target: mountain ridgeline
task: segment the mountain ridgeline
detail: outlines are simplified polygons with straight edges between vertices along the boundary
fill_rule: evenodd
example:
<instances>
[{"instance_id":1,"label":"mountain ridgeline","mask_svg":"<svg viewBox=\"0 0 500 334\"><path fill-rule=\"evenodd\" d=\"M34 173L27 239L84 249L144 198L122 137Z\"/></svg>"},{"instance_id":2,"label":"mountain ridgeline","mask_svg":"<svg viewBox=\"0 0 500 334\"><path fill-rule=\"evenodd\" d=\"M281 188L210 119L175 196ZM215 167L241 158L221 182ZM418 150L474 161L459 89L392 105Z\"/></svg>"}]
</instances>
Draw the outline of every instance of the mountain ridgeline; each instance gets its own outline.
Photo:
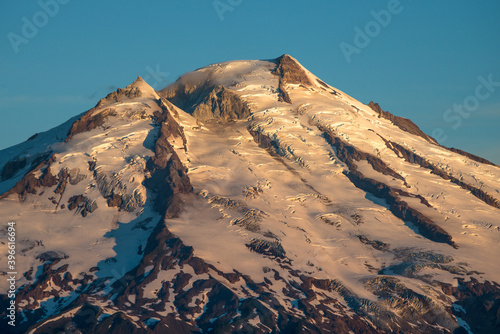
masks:
<instances>
[{"instance_id":1,"label":"mountain ridgeline","mask_svg":"<svg viewBox=\"0 0 500 334\"><path fill-rule=\"evenodd\" d=\"M19 145L0 151L0 210L4 223L13 222L16 230L16 284L6 281L12 274L2 270L1 293L15 285L15 295L0 294L1 333L450 333L500 333L500 268L495 266L500 244L500 166L459 149L443 147L408 119L394 115L373 102L366 105L319 79L288 54L275 59L235 61L214 64L186 74L159 92L140 79L100 100L94 108L51 130L36 135ZM7 230L2 230L2 263L7 263ZM6 309L13 303L16 311Z\"/></svg>"}]
</instances>

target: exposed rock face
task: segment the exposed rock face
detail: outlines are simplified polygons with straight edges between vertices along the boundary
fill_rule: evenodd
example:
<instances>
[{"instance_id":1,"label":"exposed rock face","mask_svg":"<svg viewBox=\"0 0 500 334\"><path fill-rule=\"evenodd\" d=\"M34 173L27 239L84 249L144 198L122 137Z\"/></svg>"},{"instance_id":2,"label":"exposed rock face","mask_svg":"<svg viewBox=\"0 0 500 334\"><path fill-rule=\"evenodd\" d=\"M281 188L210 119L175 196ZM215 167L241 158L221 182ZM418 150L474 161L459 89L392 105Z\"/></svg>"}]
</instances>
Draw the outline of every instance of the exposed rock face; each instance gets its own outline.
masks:
<instances>
[{"instance_id":1,"label":"exposed rock face","mask_svg":"<svg viewBox=\"0 0 500 334\"><path fill-rule=\"evenodd\" d=\"M387 111L382 110L378 103L372 101L367 105L371 108L378 114L378 117L381 117L391 121L395 125L401 129L409 133L422 137L430 143L437 144L437 141L433 138L429 136L422 131L420 129L417 125L410 120L402 117L396 116Z\"/></svg>"},{"instance_id":2,"label":"exposed rock face","mask_svg":"<svg viewBox=\"0 0 500 334\"><path fill-rule=\"evenodd\" d=\"M119 88L116 91L109 94L104 98L99 101L95 107L91 109L81 116L78 120L74 122L65 141L67 142L75 135L79 133L90 131L103 125L108 117L117 115L115 110L112 108L106 109L98 113L94 113L105 106L124 99L133 99L143 96L143 91L140 86L147 85L141 77L139 77L135 82L123 89Z\"/></svg>"},{"instance_id":3,"label":"exposed rock face","mask_svg":"<svg viewBox=\"0 0 500 334\"><path fill-rule=\"evenodd\" d=\"M274 257L283 258L286 256L286 253L281 245L278 241L271 241L260 239L252 239L248 245L247 243L247 247L256 252L261 254L270 256Z\"/></svg>"},{"instance_id":4,"label":"exposed rock face","mask_svg":"<svg viewBox=\"0 0 500 334\"><path fill-rule=\"evenodd\" d=\"M350 168L346 175L354 185L380 198L384 198L387 202L392 213L396 216L407 221L410 221L418 227L420 234L427 238L436 242L447 243L453 247L457 247L449 234L430 219L408 205L400 196L415 197L411 194L395 189L375 180L366 177L358 171L353 159L364 157L366 153L353 154L353 151L358 151L353 147L346 144L342 140L326 129L322 129L328 141L336 148L338 157ZM420 202L426 203L425 198ZM378 169L383 171L387 168ZM370 158L366 160L370 163ZM378 166L373 168L377 170Z\"/></svg>"},{"instance_id":5,"label":"exposed rock face","mask_svg":"<svg viewBox=\"0 0 500 334\"><path fill-rule=\"evenodd\" d=\"M123 333L167 333L196 333L221 331L225 333L251 332L266 333L269 329L278 332L294 332L323 333L333 329L342 334L354 329L359 333L389 333L389 330L376 330L356 314L349 314L343 305L332 299L325 299L320 291L342 291L347 297L349 293L340 283L328 283L305 276L301 277L302 285L290 286L276 270L275 277L286 285L287 294L292 298L297 298L299 291L303 291L308 297L297 305L299 311L304 313L303 317L288 312L282 308L268 291L271 285L254 283L250 277L242 275L238 272L226 273L207 263L193 254L193 248L186 246L168 230L161 220L151 235L140 264L115 283L110 294L115 295L113 308L125 310L98 321L105 311L101 308L84 301L88 297L84 294L65 308L67 315L63 314L57 321L47 321L30 327L40 332L70 329L84 333L116 332ZM58 259L53 262L45 264L39 290L23 290L21 295L23 299L31 297L42 298L50 295L42 290L51 279L66 288L69 284L82 284L88 292L98 287L100 281L92 281L89 276L84 282L70 277L66 274L62 280L59 276L65 272L67 266L57 267ZM173 271L176 266L192 270L194 274L178 273L172 281L163 283L157 294L152 297L144 294L144 288L163 272ZM219 280L227 280L233 283L242 282L256 297L249 296L242 299ZM162 312L170 303L181 313L177 316L169 315L159 318L156 312ZM141 322L150 324L139 328L128 314L140 315ZM257 317L267 328L259 329L251 325L251 320ZM309 304L319 297L325 306L318 309ZM338 309L334 314L328 306L333 304ZM145 269L152 263L156 264L148 273ZM129 302L132 295L136 301L132 306ZM207 290L206 299L198 298ZM79 307L78 311L72 315L68 312ZM33 317L41 316L34 310ZM145 306L154 305L154 311ZM207 310L200 316L196 317L202 310ZM150 323L147 319L158 319ZM21 330L27 329L21 325Z\"/></svg>"},{"instance_id":6,"label":"exposed rock face","mask_svg":"<svg viewBox=\"0 0 500 334\"><path fill-rule=\"evenodd\" d=\"M282 79L280 77L278 92L278 101L283 102L285 102L291 104L292 102L292 101L286 89L286 85Z\"/></svg>"},{"instance_id":7,"label":"exposed rock face","mask_svg":"<svg viewBox=\"0 0 500 334\"><path fill-rule=\"evenodd\" d=\"M378 276L365 282L367 288L382 300L382 304L389 308L398 310L399 315L403 317L411 317L411 313L418 312L423 314L423 318L430 324L440 323L448 327L452 325L454 321L443 306L435 302L430 298L424 295L414 291L401 284L399 279L391 276ZM422 330L423 332L430 331L435 331L435 329L428 328ZM411 329L407 328L405 332ZM381 318L379 321L383 321Z\"/></svg>"},{"instance_id":8,"label":"exposed rock face","mask_svg":"<svg viewBox=\"0 0 500 334\"><path fill-rule=\"evenodd\" d=\"M88 214L93 212L97 209L97 205L96 203L85 196L81 195L76 195L78 196L72 196L68 201L68 209L71 211L75 209L76 209L76 213L81 213L82 217L86 217Z\"/></svg>"},{"instance_id":9,"label":"exposed rock face","mask_svg":"<svg viewBox=\"0 0 500 334\"><path fill-rule=\"evenodd\" d=\"M445 147L441 145L441 147L443 147L455 153L461 154L462 155L475 161L486 164L494 166L498 166L497 165L489 161L488 160L478 156L453 147L449 148Z\"/></svg>"},{"instance_id":10,"label":"exposed rock face","mask_svg":"<svg viewBox=\"0 0 500 334\"><path fill-rule=\"evenodd\" d=\"M238 119L244 119L250 115L250 110L246 103L236 94L227 89L222 86L218 85L211 90L201 103L197 105L193 112L193 116L194 116L201 121L209 121L226 122Z\"/></svg>"},{"instance_id":11,"label":"exposed rock face","mask_svg":"<svg viewBox=\"0 0 500 334\"><path fill-rule=\"evenodd\" d=\"M0 195L0 200L9 196L9 195L17 193L20 200L24 200L25 197L29 194L35 194L38 188L43 187L51 187L63 181L56 177L51 173L50 165L54 162L54 158L50 157L45 161L42 162L37 166L30 172L25 175L14 187L5 193ZM39 171L43 170L41 175L38 179L35 175L35 172Z\"/></svg>"},{"instance_id":12,"label":"exposed rock face","mask_svg":"<svg viewBox=\"0 0 500 334\"><path fill-rule=\"evenodd\" d=\"M35 168L42 162L46 160L52 155L51 151L46 153L38 154L34 156L19 156L14 159L9 161L3 166L0 177L0 182L7 180L11 178L17 174L27 166L29 165L31 169Z\"/></svg>"},{"instance_id":13,"label":"exposed rock face","mask_svg":"<svg viewBox=\"0 0 500 334\"><path fill-rule=\"evenodd\" d=\"M124 211L131 212L145 204L145 197L141 189L137 188L130 193L127 188L118 175L114 174L110 176L99 168L95 168L94 171L94 179L96 180L97 186L101 194L108 202L108 206L113 207L117 207Z\"/></svg>"},{"instance_id":14,"label":"exposed rock face","mask_svg":"<svg viewBox=\"0 0 500 334\"><path fill-rule=\"evenodd\" d=\"M457 301L453 304L460 307L453 307L453 313L457 316L464 320L479 333L496 333L500 332L500 285L494 282L486 281L482 284L472 277L468 282L462 278L458 278L458 287L455 287L450 284L440 283L443 291L448 295L455 297Z\"/></svg>"},{"instance_id":15,"label":"exposed rock face","mask_svg":"<svg viewBox=\"0 0 500 334\"><path fill-rule=\"evenodd\" d=\"M187 141L182 127L178 123L173 116L178 117L177 111L175 106L169 101L163 98L157 101L162 111L155 114L155 122L159 124L164 123L166 127L164 130L171 136L178 137L182 138L184 145L184 150L186 150L185 146Z\"/></svg>"},{"instance_id":16,"label":"exposed rock face","mask_svg":"<svg viewBox=\"0 0 500 334\"><path fill-rule=\"evenodd\" d=\"M211 85L208 83L197 87L195 83L186 81L186 82L180 80L160 92L160 94L178 107L190 113L199 120L204 122L208 122L212 121L224 123L234 120L247 118L250 114L250 109L246 102L241 99L239 95L221 85Z\"/></svg>"},{"instance_id":17,"label":"exposed rock face","mask_svg":"<svg viewBox=\"0 0 500 334\"><path fill-rule=\"evenodd\" d=\"M297 62L297 61L288 55L285 54L274 61L278 64L276 68L272 73L279 77L278 96L278 100L281 102L285 102L291 104L292 100L288 94L286 84L296 84L304 86L309 87L313 86L313 84L308 76L301 66Z\"/></svg>"},{"instance_id":18,"label":"exposed rock face","mask_svg":"<svg viewBox=\"0 0 500 334\"><path fill-rule=\"evenodd\" d=\"M371 108L376 112L377 112L378 116L390 120L394 124L403 130L408 132L419 136L425 139L429 142L434 144L439 145L435 139L429 136L422 131L421 131L419 127L410 120L402 117L396 116L387 111L382 110L379 104L372 101L367 105ZM456 148L450 148L440 145L442 147L455 153L457 153L478 162L491 165L496 166L495 164L485 159L473 154L464 151Z\"/></svg>"},{"instance_id":19,"label":"exposed rock face","mask_svg":"<svg viewBox=\"0 0 500 334\"><path fill-rule=\"evenodd\" d=\"M310 79L300 64L294 59L290 55L285 54L275 60L277 67L273 73L278 76L286 83L291 84L299 84L303 85L307 87L314 86Z\"/></svg>"},{"instance_id":20,"label":"exposed rock face","mask_svg":"<svg viewBox=\"0 0 500 334\"><path fill-rule=\"evenodd\" d=\"M47 251L49 252L45 252L37 256L37 260L38 259L43 262L59 260L68 258L68 256L62 252L58 251Z\"/></svg>"},{"instance_id":21,"label":"exposed rock face","mask_svg":"<svg viewBox=\"0 0 500 334\"><path fill-rule=\"evenodd\" d=\"M192 186L187 175L186 167L183 165L168 139L172 134L179 134L185 140L182 129L170 114L170 110L166 104L162 115L158 119L161 123L160 133L155 144L155 156L147 163L146 167L148 172L151 176L145 182L146 186L157 195L154 201L156 210L161 213L166 213L167 216L172 217L177 216L182 209L182 200L176 195L192 192Z\"/></svg>"},{"instance_id":22,"label":"exposed rock face","mask_svg":"<svg viewBox=\"0 0 500 334\"><path fill-rule=\"evenodd\" d=\"M377 240L371 240L366 237L367 236L361 235L356 236L359 238L362 243L372 246L375 249L381 251L388 251L390 245L384 242Z\"/></svg>"},{"instance_id":23,"label":"exposed rock face","mask_svg":"<svg viewBox=\"0 0 500 334\"><path fill-rule=\"evenodd\" d=\"M103 125L105 121L108 117L117 115L115 111L111 108L108 109L96 115L93 114L93 110L97 108L97 106L89 111L78 120L74 123L68 134L66 141L68 141L75 135L83 132L90 131L98 127Z\"/></svg>"},{"instance_id":24,"label":"exposed rock face","mask_svg":"<svg viewBox=\"0 0 500 334\"><path fill-rule=\"evenodd\" d=\"M437 175L458 185L464 189L468 190L476 197L487 204L500 209L500 204L497 199L492 196L484 191L478 188L464 182L446 172L415 153L410 151L401 145L393 142L386 141L387 147L391 149L399 155L400 155L407 161L416 164L420 165L422 167L430 169L432 173Z\"/></svg>"}]
</instances>

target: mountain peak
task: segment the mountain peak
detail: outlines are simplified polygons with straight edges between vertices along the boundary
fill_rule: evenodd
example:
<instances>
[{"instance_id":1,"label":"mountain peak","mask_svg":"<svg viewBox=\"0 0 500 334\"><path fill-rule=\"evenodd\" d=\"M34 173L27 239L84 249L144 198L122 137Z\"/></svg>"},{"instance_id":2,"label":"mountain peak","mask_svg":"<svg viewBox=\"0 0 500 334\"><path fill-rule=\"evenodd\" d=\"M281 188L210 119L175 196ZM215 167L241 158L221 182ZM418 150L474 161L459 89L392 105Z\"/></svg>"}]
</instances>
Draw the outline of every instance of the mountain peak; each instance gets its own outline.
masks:
<instances>
[{"instance_id":1,"label":"mountain peak","mask_svg":"<svg viewBox=\"0 0 500 334\"><path fill-rule=\"evenodd\" d=\"M113 104L123 105L138 99L143 100L151 100L156 101L160 99L160 98L156 91L139 76L134 82L124 88L119 88L115 91L109 94L98 102L96 106L85 113L81 118L74 122L65 141L68 141L76 134L83 132L89 131L103 124L105 119L110 116L119 114L124 111L126 115L126 110L122 110L119 112L113 108L112 109Z\"/></svg>"},{"instance_id":2,"label":"mountain peak","mask_svg":"<svg viewBox=\"0 0 500 334\"><path fill-rule=\"evenodd\" d=\"M278 65L273 73L277 75L284 80L287 84L301 84L307 87L314 86L312 76L309 71L304 68L297 60L288 54L284 54L276 59Z\"/></svg>"},{"instance_id":3,"label":"mountain peak","mask_svg":"<svg viewBox=\"0 0 500 334\"><path fill-rule=\"evenodd\" d=\"M159 97L154 89L140 76L138 76L136 80L125 88L125 90L130 89L137 89L141 92L141 96L149 98L158 99Z\"/></svg>"},{"instance_id":4,"label":"mountain peak","mask_svg":"<svg viewBox=\"0 0 500 334\"><path fill-rule=\"evenodd\" d=\"M155 333L258 332L371 333L458 333L464 323L475 333L494 333L497 329L500 289L500 267L492 266L499 253L500 168L462 151L441 147L409 120L389 113L373 102L366 105L321 81L288 53L274 59L229 61L210 65L184 75L158 94L140 77L125 88L116 90L76 120L8 151L0 151L0 216L15 226L21 260L16 263L16 319L23 319L13 332L62 332L70 325L82 333ZM0 291L9 291L10 280L5 272L0 272ZM7 242L0 245L0 261L7 262ZM0 305L7 305L10 297L0 294ZM2 321L0 332L6 332L7 322ZM4 307L0 319L8 317Z\"/></svg>"},{"instance_id":5,"label":"mountain peak","mask_svg":"<svg viewBox=\"0 0 500 334\"><path fill-rule=\"evenodd\" d=\"M115 91L110 93L104 98L100 100L97 104L95 108L100 108L112 103L134 99L139 98L144 98L142 99L150 98L156 100L160 98L156 92L142 77L138 76L136 80L124 88L119 88Z\"/></svg>"}]
</instances>

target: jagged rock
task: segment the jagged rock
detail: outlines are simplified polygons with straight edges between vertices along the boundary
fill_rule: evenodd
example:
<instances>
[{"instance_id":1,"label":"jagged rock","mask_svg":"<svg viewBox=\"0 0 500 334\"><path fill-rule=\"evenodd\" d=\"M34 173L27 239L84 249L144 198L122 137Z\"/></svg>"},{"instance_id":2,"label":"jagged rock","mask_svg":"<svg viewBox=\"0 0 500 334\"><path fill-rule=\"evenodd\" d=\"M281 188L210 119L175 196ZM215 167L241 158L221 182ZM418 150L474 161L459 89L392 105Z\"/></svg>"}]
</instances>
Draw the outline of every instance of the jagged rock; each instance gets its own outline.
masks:
<instances>
[{"instance_id":1,"label":"jagged rock","mask_svg":"<svg viewBox=\"0 0 500 334\"><path fill-rule=\"evenodd\" d=\"M280 77L278 92L278 101L283 102L285 102L291 104L292 102L292 101L287 91L286 86L286 85Z\"/></svg>"},{"instance_id":2,"label":"jagged rock","mask_svg":"<svg viewBox=\"0 0 500 334\"><path fill-rule=\"evenodd\" d=\"M191 88L188 83L176 83L173 87L162 92L165 97L177 106L191 113L198 119L204 122L209 121L226 122L238 119L244 119L250 115L250 109L246 103L234 92L220 85L211 86L195 87Z\"/></svg>"},{"instance_id":3,"label":"jagged rock","mask_svg":"<svg viewBox=\"0 0 500 334\"><path fill-rule=\"evenodd\" d=\"M107 105L126 99L133 99L142 97L144 91L148 91L149 97L155 98L157 96L153 89L147 85L140 76L135 82L123 89L119 88L116 91L109 94L98 102L96 106L88 111L76 121L73 124L67 135L66 142L72 139L76 134L89 131L101 126L105 123L106 119L113 116L117 116L116 110L110 107L103 110L97 111Z\"/></svg>"},{"instance_id":4,"label":"jagged rock","mask_svg":"<svg viewBox=\"0 0 500 334\"><path fill-rule=\"evenodd\" d=\"M83 217L87 217L88 213L92 213L98 208L96 202L83 195L75 195L77 196L72 196L68 201L68 209L71 211L75 209L76 209L76 213L80 213Z\"/></svg>"},{"instance_id":5,"label":"jagged rock","mask_svg":"<svg viewBox=\"0 0 500 334\"><path fill-rule=\"evenodd\" d=\"M278 241L270 241L261 239L257 239L253 238L249 243L245 245L252 250L258 253L270 256L281 258L285 258L286 253L281 245Z\"/></svg>"},{"instance_id":6,"label":"jagged rock","mask_svg":"<svg viewBox=\"0 0 500 334\"><path fill-rule=\"evenodd\" d=\"M175 119L174 116L178 117L178 112L173 104L169 101L163 98L157 101L160 108L161 108L161 112L155 112L154 116L156 124L164 124L161 126L165 126L164 133L175 138L175 137L179 137L183 140L184 148L186 151L186 146L187 140L184 133L183 129Z\"/></svg>"},{"instance_id":7,"label":"jagged rock","mask_svg":"<svg viewBox=\"0 0 500 334\"><path fill-rule=\"evenodd\" d=\"M96 180L97 186L101 194L107 201L109 207L117 207L122 210L129 212L133 212L144 204L146 199L141 188L134 189L131 194L130 194L125 185L117 174L108 175L102 168L94 167L94 179Z\"/></svg>"},{"instance_id":8,"label":"jagged rock","mask_svg":"<svg viewBox=\"0 0 500 334\"><path fill-rule=\"evenodd\" d=\"M109 207L121 207L123 203L122 196L121 196L117 194L114 194L109 197L107 203Z\"/></svg>"},{"instance_id":9,"label":"jagged rock","mask_svg":"<svg viewBox=\"0 0 500 334\"><path fill-rule=\"evenodd\" d=\"M289 84L301 84L307 87L314 86L309 77L304 70L296 60L290 56L285 54L275 60L277 66L273 73L280 77L284 81Z\"/></svg>"},{"instance_id":10,"label":"jagged rock","mask_svg":"<svg viewBox=\"0 0 500 334\"><path fill-rule=\"evenodd\" d=\"M12 194L18 194L19 200L22 201L25 199L28 194L36 194L36 190L41 187L51 187L55 185L59 182L58 178L52 175L50 167L54 161L54 157L51 155L37 165L32 171L27 173L15 186L5 193L0 195L0 200L7 197ZM39 171L43 174L38 178L35 176L35 172Z\"/></svg>"},{"instance_id":11,"label":"jagged rock","mask_svg":"<svg viewBox=\"0 0 500 334\"><path fill-rule=\"evenodd\" d=\"M240 209L244 207L245 205L239 201L233 200L233 199L217 195L208 196L208 194L207 194L203 197L208 197L208 203L215 207L215 206L220 207L222 207L228 209Z\"/></svg>"},{"instance_id":12,"label":"jagged rock","mask_svg":"<svg viewBox=\"0 0 500 334\"><path fill-rule=\"evenodd\" d=\"M74 123L68 134L66 141L67 142L77 134L84 132L90 131L94 129L103 125L108 117L117 116L116 112L113 108L109 108L98 113L94 115L94 110L99 108L99 104L95 108L88 111L87 113Z\"/></svg>"},{"instance_id":13,"label":"jagged rock","mask_svg":"<svg viewBox=\"0 0 500 334\"><path fill-rule=\"evenodd\" d=\"M445 148L455 153L461 154L462 155L472 160L482 163L494 166L499 166L489 161L488 160L478 156L459 149L453 147L449 148L446 147L441 145L441 147Z\"/></svg>"},{"instance_id":14,"label":"jagged rock","mask_svg":"<svg viewBox=\"0 0 500 334\"><path fill-rule=\"evenodd\" d=\"M38 255L36 258L43 262L59 260L63 259L67 259L68 257L65 253L58 251L49 251Z\"/></svg>"},{"instance_id":15,"label":"jagged rock","mask_svg":"<svg viewBox=\"0 0 500 334\"><path fill-rule=\"evenodd\" d=\"M381 241L377 240L371 240L366 237L366 236L361 235L357 235L357 236L362 243L372 246L375 249L381 251L388 251L390 246L390 245Z\"/></svg>"},{"instance_id":16,"label":"jagged rock","mask_svg":"<svg viewBox=\"0 0 500 334\"><path fill-rule=\"evenodd\" d=\"M453 313L466 321L471 327L475 329L475 333L498 333L500 330L500 285L495 282L486 281L481 283L476 279L472 277L467 281L463 278L457 278L459 284L457 288L450 284L440 283L443 292L456 298L455 304L461 306L462 310L459 308L453 308Z\"/></svg>"},{"instance_id":17,"label":"jagged rock","mask_svg":"<svg viewBox=\"0 0 500 334\"><path fill-rule=\"evenodd\" d=\"M193 116L194 116L201 121L210 121L214 120L218 122L226 122L238 119L244 119L250 115L250 110L246 103L235 93L219 85L213 88L200 104L196 106L193 112Z\"/></svg>"},{"instance_id":18,"label":"jagged rock","mask_svg":"<svg viewBox=\"0 0 500 334\"><path fill-rule=\"evenodd\" d=\"M146 163L146 170L150 177L144 182L147 187L157 194L154 201L155 209L162 214L167 211L167 216L173 217L177 216L182 207L182 202L176 195L184 193L188 193L192 192L193 188L187 175L186 170L172 146L167 139L172 135L171 129L174 128L181 132L182 131L171 115L166 115L159 119L169 121L161 123L160 134L155 143L155 156ZM169 109L164 109L163 113L170 113ZM177 126L173 124L175 122Z\"/></svg>"},{"instance_id":19,"label":"jagged rock","mask_svg":"<svg viewBox=\"0 0 500 334\"><path fill-rule=\"evenodd\" d=\"M383 111L379 104L372 101L367 105L371 108L378 114L378 116L386 119L390 121L395 125L404 131L422 137L430 143L437 144L437 141L433 138L424 133L417 125L410 120L402 117L396 116L387 111Z\"/></svg>"},{"instance_id":20,"label":"jagged rock","mask_svg":"<svg viewBox=\"0 0 500 334\"><path fill-rule=\"evenodd\" d=\"M245 189L243 191L244 196L249 199L254 199L258 197L259 195L263 193L263 191L261 187L259 186L254 186L252 187L245 187Z\"/></svg>"},{"instance_id":21,"label":"jagged rock","mask_svg":"<svg viewBox=\"0 0 500 334\"><path fill-rule=\"evenodd\" d=\"M243 227L249 231L254 232L260 232L261 228L260 223L265 215L265 213L260 210L248 209L245 213L244 217L233 219L230 224L239 226Z\"/></svg>"},{"instance_id":22,"label":"jagged rock","mask_svg":"<svg viewBox=\"0 0 500 334\"><path fill-rule=\"evenodd\" d=\"M470 184L466 183L451 175L414 152L412 152L403 146L393 142L386 141L386 146L392 150L397 154L401 155L408 162L420 165L422 167L430 169L432 173L437 175L458 185L464 189L468 190L476 197L485 203L496 208L500 208L500 204L498 200L492 196L481 189L477 188Z\"/></svg>"}]
</instances>

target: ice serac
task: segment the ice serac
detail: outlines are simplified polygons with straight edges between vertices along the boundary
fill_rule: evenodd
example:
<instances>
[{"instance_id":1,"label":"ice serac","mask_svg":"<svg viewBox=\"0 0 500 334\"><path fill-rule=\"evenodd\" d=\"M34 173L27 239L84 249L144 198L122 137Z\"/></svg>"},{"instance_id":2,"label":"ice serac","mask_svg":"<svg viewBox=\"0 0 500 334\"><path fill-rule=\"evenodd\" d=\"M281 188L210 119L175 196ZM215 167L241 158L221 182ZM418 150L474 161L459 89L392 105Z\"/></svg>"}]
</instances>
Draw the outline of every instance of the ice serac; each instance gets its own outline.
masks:
<instances>
[{"instance_id":1,"label":"ice serac","mask_svg":"<svg viewBox=\"0 0 500 334\"><path fill-rule=\"evenodd\" d=\"M40 333L76 332L85 333L366 333L499 333L500 269L494 264L499 253L500 168L477 156L441 146L409 120L382 110L376 102L366 105L322 81L288 54L275 59L232 61L214 64L186 74L158 93L141 78L99 101L94 108L47 132L0 153L0 213L4 220L16 222L17 248L17 332ZM0 295L1 326L6 326L7 295ZM6 264L7 245L1 244L0 261ZM8 291L6 278L0 280L0 291Z\"/></svg>"}]
</instances>

